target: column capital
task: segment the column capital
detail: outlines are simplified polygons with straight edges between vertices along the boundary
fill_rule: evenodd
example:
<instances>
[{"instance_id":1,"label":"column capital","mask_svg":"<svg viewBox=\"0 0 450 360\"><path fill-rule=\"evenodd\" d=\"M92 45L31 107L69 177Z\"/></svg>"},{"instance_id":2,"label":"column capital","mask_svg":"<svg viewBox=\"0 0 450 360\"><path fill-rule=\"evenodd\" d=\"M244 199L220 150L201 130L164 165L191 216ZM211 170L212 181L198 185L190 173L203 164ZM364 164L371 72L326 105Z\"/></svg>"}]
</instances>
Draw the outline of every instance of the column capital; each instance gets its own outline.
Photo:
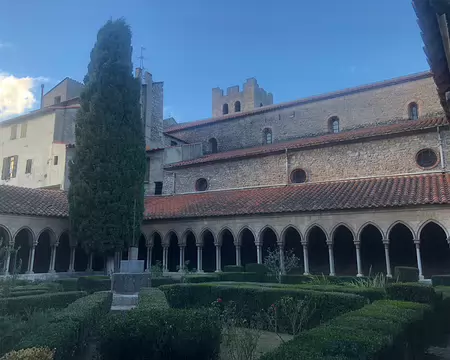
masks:
<instances>
[{"instance_id":1,"label":"column capital","mask_svg":"<svg viewBox=\"0 0 450 360\"><path fill-rule=\"evenodd\" d=\"M301 241L301 245L304 247L308 245L308 242L306 241Z\"/></svg>"},{"instance_id":2,"label":"column capital","mask_svg":"<svg viewBox=\"0 0 450 360\"><path fill-rule=\"evenodd\" d=\"M388 238L384 238L386 239L382 239L382 243L386 246L389 245L390 241Z\"/></svg>"},{"instance_id":3,"label":"column capital","mask_svg":"<svg viewBox=\"0 0 450 360\"><path fill-rule=\"evenodd\" d=\"M421 243L420 239L413 239L414 243L416 246L420 245L420 241Z\"/></svg>"},{"instance_id":4,"label":"column capital","mask_svg":"<svg viewBox=\"0 0 450 360\"><path fill-rule=\"evenodd\" d=\"M196 243L196 247L199 248L201 248L205 245L202 243Z\"/></svg>"},{"instance_id":5,"label":"column capital","mask_svg":"<svg viewBox=\"0 0 450 360\"><path fill-rule=\"evenodd\" d=\"M327 240L326 243L328 246L329 247L333 246L333 241L331 240Z\"/></svg>"}]
</instances>

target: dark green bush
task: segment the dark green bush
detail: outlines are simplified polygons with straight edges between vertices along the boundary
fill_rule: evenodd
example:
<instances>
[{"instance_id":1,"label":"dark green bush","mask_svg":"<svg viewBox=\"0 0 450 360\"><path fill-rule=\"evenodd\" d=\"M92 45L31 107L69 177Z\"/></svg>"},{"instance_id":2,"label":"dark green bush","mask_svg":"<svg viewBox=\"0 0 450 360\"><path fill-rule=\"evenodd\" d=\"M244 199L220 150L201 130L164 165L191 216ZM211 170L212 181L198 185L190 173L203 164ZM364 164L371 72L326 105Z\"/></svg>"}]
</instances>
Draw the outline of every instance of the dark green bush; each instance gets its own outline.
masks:
<instances>
[{"instance_id":1,"label":"dark green bush","mask_svg":"<svg viewBox=\"0 0 450 360\"><path fill-rule=\"evenodd\" d=\"M244 282L265 282L267 278L265 274L253 272L240 272L242 273L234 272L224 272L222 273L218 273L218 275L219 281L223 281Z\"/></svg>"},{"instance_id":2,"label":"dark green bush","mask_svg":"<svg viewBox=\"0 0 450 360\"><path fill-rule=\"evenodd\" d=\"M185 278L185 282L188 283L201 283L218 281L219 279L219 277L215 274L210 274L200 275L194 274L196 275L187 275Z\"/></svg>"},{"instance_id":3,"label":"dark green bush","mask_svg":"<svg viewBox=\"0 0 450 360\"><path fill-rule=\"evenodd\" d=\"M86 293L81 291L74 292L68 292L48 293L39 295L35 295L7 298L0 298L0 314L21 314L27 311L32 311L42 309L55 308L63 308L77 299L86 295Z\"/></svg>"},{"instance_id":4,"label":"dark green bush","mask_svg":"<svg viewBox=\"0 0 450 360\"><path fill-rule=\"evenodd\" d=\"M168 285L180 283L180 280L178 279L174 279L170 277L156 277L151 279L151 286L154 287L158 287L164 285Z\"/></svg>"},{"instance_id":5,"label":"dark green bush","mask_svg":"<svg viewBox=\"0 0 450 360\"><path fill-rule=\"evenodd\" d=\"M357 309L363 306L366 301L363 297L351 294L334 293L322 292L300 289L292 287L262 287L257 285L247 284L187 284L171 285L160 287L164 292L171 307L176 308L196 308L209 306L218 299L225 302L234 301L244 318L250 320L262 310L266 310L283 297L290 296L298 300L311 299L312 303L316 306L316 310L307 326L311 327L330 319L345 312ZM280 323L280 328L287 328L287 324Z\"/></svg>"},{"instance_id":6,"label":"dark green bush","mask_svg":"<svg viewBox=\"0 0 450 360\"><path fill-rule=\"evenodd\" d=\"M80 277L77 282L78 290L85 291L89 294L100 291L107 291L111 290L111 279L107 276L88 276L84 277Z\"/></svg>"},{"instance_id":7,"label":"dark green bush","mask_svg":"<svg viewBox=\"0 0 450 360\"><path fill-rule=\"evenodd\" d=\"M396 281L403 282L418 282L419 278L419 272L418 268L411 267L397 266L394 270L394 278Z\"/></svg>"},{"instance_id":8,"label":"dark green bush","mask_svg":"<svg viewBox=\"0 0 450 360\"><path fill-rule=\"evenodd\" d=\"M39 295L44 294L49 292L46 290L25 290L23 291L12 291L8 296L9 298L16 297L26 296Z\"/></svg>"},{"instance_id":9,"label":"dark green bush","mask_svg":"<svg viewBox=\"0 0 450 360\"><path fill-rule=\"evenodd\" d=\"M436 293L433 287L416 283L394 283L387 286L386 290L388 298L393 300L408 301L424 303L432 304L436 299Z\"/></svg>"},{"instance_id":10,"label":"dark green bush","mask_svg":"<svg viewBox=\"0 0 450 360\"><path fill-rule=\"evenodd\" d=\"M266 274L269 272L267 268L264 264L250 263L245 265L245 272L257 273L262 274Z\"/></svg>"},{"instance_id":11,"label":"dark green bush","mask_svg":"<svg viewBox=\"0 0 450 360\"><path fill-rule=\"evenodd\" d=\"M67 279L61 279L57 280L57 283L60 284L64 292L65 291L74 291L78 290L78 279L76 278L69 278Z\"/></svg>"},{"instance_id":12,"label":"dark green bush","mask_svg":"<svg viewBox=\"0 0 450 360\"><path fill-rule=\"evenodd\" d=\"M139 294L138 305L138 309L144 309L148 310L153 309L168 309L169 306L164 293L160 289L152 288L142 288Z\"/></svg>"},{"instance_id":13,"label":"dark green bush","mask_svg":"<svg viewBox=\"0 0 450 360\"><path fill-rule=\"evenodd\" d=\"M46 326L42 326L38 329L25 336L16 348L21 349L33 347L46 347L56 350L55 360L63 360L73 358L86 344L87 339L95 328L101 318L109 312L111 305L112 294L109 292L99 292L79 299L54 315Z\"/></svg>"},{"instance_id":14,"label":"dark green bush","mask_svg":"<svg viewBox=\"0 0 450 360\"><path fill-rule=\"evenodd\" d=\"M175 360L218 360L221 335L220 323L215 313L211 311L201 310L178 310L174 309L158 310L142 310L138 308L128 312L108 315L102 323L99 333L99 352L102 359L113 360L120 360L124 359L135 360L145 359L160 360L170 359Z\"/></svg>"},{"instance_id":15,"label":"dark green bush","mask_svg":"<svg viewBox=\"0 0 450 360\"><path fill-rule=\"evenodd\" d=\"M303 284L294 286L297 288L313 290L317 291L334 292L353 294L359 295L364 297L370 302L377 300L381 300L386 298L386 291L382 288L349 286L341 285L336 285L332 284L328 285L321 285Z\"/></svg>"},{"instance_id":16,"label":"dark green bush","mask_svg":"<svg viewBox=\"0 0 450 360\"><path fill-rule=\"evenodd\" d=\"M424 304L390 301L377 301L359 310L346 313L332 320L328 323L302 333L291 341L283 344L275 350L261 357L260 360L281 360L352 359L392 359L415 358L415 356L421 356L431 341L431 336L426 333L431 330L432 324L429 320L432 316L431 308Z\"/></svg>"},{"instance_id":17,"label":"dark green bush","mask_svg":"<svg viewBox=\"0 0 450 360\"><path fill-rule=\"evenodd\" d=\"M311 277L307 275L293 274L288 274L286 275L282 275L281 279L281 283L286 284L300 284L307 283L311 281Z\"/></svg>"},{"instance_id":18,"label":"dark green bush","mask_svg":"<svg viewBox=\"0 0 450 360\"><path fill-rule=\"evenodd\" d=\"M434 286L450 286L450 275L433 275L431 278L433 287Z\"/></svg>"},{"instance_id":19,"label":"dark green bush","mask_svg":"<svg viewBox=\"0 0 450 360\"><path fill-rule=\"evenodd\" d=\"M244 266L234 265L225 265L223 271L226 272L244 272Z\"/></svg>"}]
</instances>

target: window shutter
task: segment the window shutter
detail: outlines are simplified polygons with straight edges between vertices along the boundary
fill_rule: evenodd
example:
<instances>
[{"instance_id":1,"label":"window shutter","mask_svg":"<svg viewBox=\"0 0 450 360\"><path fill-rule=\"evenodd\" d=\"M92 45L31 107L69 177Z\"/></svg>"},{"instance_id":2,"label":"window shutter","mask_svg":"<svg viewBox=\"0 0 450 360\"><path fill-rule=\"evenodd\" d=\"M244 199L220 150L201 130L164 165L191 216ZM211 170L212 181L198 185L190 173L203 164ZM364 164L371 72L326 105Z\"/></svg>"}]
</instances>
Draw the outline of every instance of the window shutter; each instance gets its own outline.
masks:
<instances>
[{"instance_id":1,"label":"window shutter","mask_svg":"<svg viewBox=\"0 0 450 360\"><path fill-rule=\"evenodd\" d=\"M12 157L14 160L14 166L12 170L12 178L15 178L16 176L18 164L18 157L17 155Z\"/></svg>"},{"instance_id":2,"label":"window shutter","mask_svg":"<svg viewBox=\"0 0 450 360\"><path fill-rule=\"evenodd\" d=\"M6 180L8 179L9 169L9 157L6 157L4 158L3 159L2 175L1 178L2 180Z\"/></svg>"},{"instance_id":3,"label":"window shutter","mask_svg":"<svg viewBox=\"0 0 450 360\"><path fill-rule=\"evenodd\" d=\"M25 138L27 134L27 123L25 122L26 123L22 123L21 126L21 133L20 137L23 138Z\"/></svg>"}]
</instances>

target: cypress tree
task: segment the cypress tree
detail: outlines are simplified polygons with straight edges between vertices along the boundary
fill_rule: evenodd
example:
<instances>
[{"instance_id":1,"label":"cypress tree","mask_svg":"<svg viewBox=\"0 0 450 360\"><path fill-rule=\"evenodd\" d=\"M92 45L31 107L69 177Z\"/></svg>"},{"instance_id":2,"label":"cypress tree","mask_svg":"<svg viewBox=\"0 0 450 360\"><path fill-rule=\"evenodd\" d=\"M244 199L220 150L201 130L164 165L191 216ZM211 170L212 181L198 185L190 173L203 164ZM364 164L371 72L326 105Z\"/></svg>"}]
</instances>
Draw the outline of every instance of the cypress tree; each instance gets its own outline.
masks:
<instances>
[{"instance_id":1,"label":"cypress tree","mask_svg":"<svg viewBox=\"0 0 450 360\"><path fill-rule=\"evenodd\" d=\"M140 112L140 83L133 75L131 36L131 29L122 18L114 21L110 20L99 30L96 43L91 52L88 72L84 79L85 87L81 95L81 107L77 114L75 130L75 156L70 167L69 209L71 234L77 242L82 244L87 252L98 252L110 256L116 251L120 251L126 246L133 246L133 240L139 238L143 212L145 157L145 147L144 132Z\"/></svg>"}]
</instances>

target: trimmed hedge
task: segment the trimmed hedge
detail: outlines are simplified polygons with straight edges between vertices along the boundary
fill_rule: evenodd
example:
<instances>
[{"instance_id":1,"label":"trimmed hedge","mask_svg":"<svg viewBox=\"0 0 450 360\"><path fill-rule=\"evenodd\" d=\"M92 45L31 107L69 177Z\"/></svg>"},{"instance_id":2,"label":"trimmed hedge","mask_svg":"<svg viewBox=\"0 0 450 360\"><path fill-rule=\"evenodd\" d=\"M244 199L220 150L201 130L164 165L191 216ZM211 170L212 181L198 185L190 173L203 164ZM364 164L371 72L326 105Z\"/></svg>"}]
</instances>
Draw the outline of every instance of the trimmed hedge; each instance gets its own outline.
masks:
<instances>
[{"instance_id":1,"label":"trimmed hedge","mask_svg":"<svg viewBox=\"0 0 450 360\"><path fill-rule=\"evenodd\" d=\"M296 285L295 288L307 289L309 290L331 292L335 292L360 295L365 298L370 302L378 300L386 299L386 293L385 289L381 288L369 288L353 286L337 285L329 284L331 285L317 285L303 284L301 285Z\"/></svg>"},{"instance_id":2,"label":"trimmed hedge","mask_svg":"<svg viewBox=\"0 0 450 360\"><path fill-rule=\"evenodd\" d=\"M63 308L74 301L86 295L86 293L81 291L76 291L74 292L69 292L49 293L38 295L4 298L0 298L0 314L22 314L28 311L32 311L41 309L58 308Z\"/></svg>"},{"instance_id":3,"label":"trimmed hedge","mask_svg":"<svg viewBox=\"0 0 450 360\"><path fill-rule=\"evenodd\" d=\"M245 272L250 272L262 274L266 274L269 272L267 268L264 264L252 263L250 263L245 265Z\"/></svg>"},{"instance_id":4,"label":"trimmed hedge","mask_svg":"<svg viewBox=\"0 0 450 360\"><path fill-rule=\"evenodd\" d=\"M25 290L23 291L12 291L8 296L8 298L19 297L24 296L28 296L39 295L48 293L48 291L46 290Z\"/></svg>"},{"instance_id":5,"label":"trimmed hedge","mask_svg":"<svg viewBox=\"0 0 450 360\"><path fill-rule=\"evenodd\" d=\"M382 300L376 302L359 310L353 311L340 316L323 325L302 333L292 340L283 344L273 351L262 356L259 360L310 360L327 359L331 360L344 359L396 359L413 358L417 356L421 356L430 343L432 335L432 314L430 306L423 304Z\"/></svg>"},{"instance_id":6,"label":"trimmed hedge","mask_svg":"<svg viewBox=\"0 0 450 360\"><path fill-rule=\"evenodd\" d=\"M79 290L85 291L89 294L100 291L111 291L111 281L110 277L104 276L87 276L78 278L77 285Z\"/></svg>"},{"instance_id":7,"label":"trimmed hedge","mask_svg":"<svg viewBox=\"0 0 450 360\"><path fill-rule=\"evenodd\" d=\"M138 308L128 312L111 314L102 322L99 333L99 344L98 348L101 358L106 360L120 360L124 359L135 360L145 359L160 360L170 359L175 360L207 360L218 359L221 337L221 328L219 320L215 312L211 311L179 310L172 309L158 310L143 310Z\"/></svg>"},{"instance_id":8,"label":"trimmed hedge","mask_svg":"<svg viewBox=\"0 0 450 360\"><path fill-rule=\"evenodd\" d=\"M431 278L433 287L434 286L450 286L450 275L433 275Z\"/></svg>"},{"instance_id":9,"label":"trimmed hedge","mask_svg":"<svg viewBox=\"0 0 450 360\"><path fill-rule=\"evenodd\" d=\"M234 265L225 265L223 269L224 272L244 272L244 266Z\"/></svg>"},{"instance_id":10,"label":"trimmed hedge","mask_svg":"<svg viewBox=\"0 0 450 360\"><path fill-rule=\"evenodd\" d=\"M111 306L112 296L111 292L100 292L81 298L77 300L56 314L50 319L48 324L25 336L16 348L21 349L36 347L46 347L51 349L55 349L55 360L61 360L70 359L84 347L88 337L96 326L101 318L105 316L109 311Z\"/></svg>"},{"instance_id":11,"label":"trimmed hedge","mask_svg":"<svg viewBox=\"0 0 450 360\"><path fill-rule=\"evenodd\" d=\"M413 267L397 266L394 270L394 278L396 281L403 282L418 282L419 278L419 272L418 268Z\"/></svg>"},{"instance_id":12,"label":"trimmed hedge","mask_svg":"<svg viewBox=\"0 0 450 360\"><path fill-rule=\"evenodd\" d=\"M138 309L148 309L146 310L155 309L168 309L169 307L167 300L164 293L161 290L153 288L142 288L139 294L138 303Z\"/></svg>"},{"instance_id":13,"label":"trimmed hedge","mask_svg":"<svg viewBox=\"0 0 450 360\"><path fill-rule=\"evenodd\" d=\"M78 279L76 278L69 278L67 279L61 279L57 280L57 283L60 284L64 292L65 291L74 291L78 290Z\"/></svg>"},{"instance_id":14,"label":"trimmed hedge","mask_svg":"<svg viewBox=\"0 0 450 360\"><path fill-rule=\"evenodd\" d=\"M168 285L181 283L179 279L174 279L170 277L157 277L151 279L151 286L156 288L163 285Z\"/></svg>"},{"instance_id":15,"label":"trimmed hedge","mask_svg":"<svg viewBox=\"0 0 450 360\"><path fill-rule=\"evenodd\" d=\"M201 283L218 281L219 279L219 277L215 274L195 274L193 275L187 275L184 280L187 283Z\"/></svg>"},{"instance_id":16,"label":"trimmed hedge","mask_svg":"<svg viewBox=\"0 0 450 360\"><path fill-rule=\"evenodd\" d=\"M315 305L316 310L311 318L307 327L311 327L346 312L360 308L365 304L366 300L362 297L357 295L351 294L320 292L289 287L284 288L280 287L265 287L249 284L189 284L169 285L161 287L165 294L169 305L173 308L192 308L207 307L220 298L224 302L234 301L241 312L244 319L250 320L262 310L266 310L273 304L283 297L288 296L298 300L302 300L309 297ZM287 324L280 323L280 328L284 329L288 328Z\"/></svg>"},{"instance_id":17,"label":"trimmed hedge","mask_svg":"<svg viewBox=\"0 0 450 360\"><path fill-rule=\"evenodd\" d=\"M221 281L246 282L266 282L268 278L265 274L261 273L251 272L222 272L224 273L219 273L217 274L220 282Z\"/></svg>"},{"instance_id":18,"label":"trimmed hedge","mask_svg":"<svg viewBox=\"0 0 450 360\"><path fill-rule=\"evenodd\" d=\"M437 295L433 287L416 283L394 283L387 286L386 291L389 299L395 300L406 301L410 301L422 303L432 304L437 300Z\"/></svg>"}]
</instances>

